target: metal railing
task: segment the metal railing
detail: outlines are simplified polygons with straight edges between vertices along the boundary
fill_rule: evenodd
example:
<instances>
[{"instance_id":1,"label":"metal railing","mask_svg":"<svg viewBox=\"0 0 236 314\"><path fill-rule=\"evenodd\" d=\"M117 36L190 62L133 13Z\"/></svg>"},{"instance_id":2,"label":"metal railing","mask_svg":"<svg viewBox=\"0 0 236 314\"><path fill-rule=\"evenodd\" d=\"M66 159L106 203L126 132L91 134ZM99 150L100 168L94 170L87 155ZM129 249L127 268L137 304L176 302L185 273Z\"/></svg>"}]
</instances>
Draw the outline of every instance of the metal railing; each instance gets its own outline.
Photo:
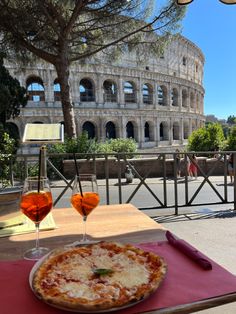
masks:
<instances>
[{"instance_id":1,"label":"metal railing","mask_svg":"<svg viewBox=\"0 0 236 314\"><path fill-rule=\"evenodd\" d=\"M82 171L91 171L97 174L100 183L105 204L120 203L133 203L142 210L149 209L155 210L169 208L174 208L174 214L178 216L180 208L195 206L229 204L233 204L233 209L236 210L236 167L234 167L234 179L233 183L229 182L228 173L228 164L227 157L230 152L208 152L198 152L198 162L196 166L198 170L198 180L194 181L189 179L187 171L187 159L189 158L194 163L192 157L192 153L181 153L181 164L182 178L177 177L178 168L177 153L132 153L132 160L129 155L123 154L86 154L76 153L75 156ZM49 177L52 182L60 182L61 192L54 201L54 205L58 204L62 198L72 187L75 171L65 173L65 160L71 160L69 166L73 168L73 160L74 154L48 154L46 157L47 168ZM38 159L38 155L34 154L11 156L7 162L9 174L9 182L13 185L21 185L25 177L33 172L37 173ZM126 183L124 171L126 166L130 168L133 174L134 178L131 184ZM236 152L233 152L234 156L234 160L236 160Z\"/></svg>"}]
</instances>

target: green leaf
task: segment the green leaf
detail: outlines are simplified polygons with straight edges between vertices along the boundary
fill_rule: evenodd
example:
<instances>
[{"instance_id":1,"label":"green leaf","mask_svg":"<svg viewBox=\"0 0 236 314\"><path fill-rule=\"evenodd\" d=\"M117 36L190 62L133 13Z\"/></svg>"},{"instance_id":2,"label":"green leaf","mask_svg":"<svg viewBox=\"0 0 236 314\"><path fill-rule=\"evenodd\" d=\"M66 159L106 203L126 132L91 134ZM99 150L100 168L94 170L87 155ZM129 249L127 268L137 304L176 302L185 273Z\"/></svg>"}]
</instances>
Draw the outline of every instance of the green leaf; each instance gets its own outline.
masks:
<instances>
[{"instance_id":1,"label":"green leaf","mask_svg":"<svg viewBox=\"0 0 236 314\"><path fill-rule=\"evenodd\" d=\"M96 275L103 276L101 275L106 275L110 274L114 272L112 269L100 268L95 268L97 269L93 269L93 273Z\"/></svg>"}]
</instances>

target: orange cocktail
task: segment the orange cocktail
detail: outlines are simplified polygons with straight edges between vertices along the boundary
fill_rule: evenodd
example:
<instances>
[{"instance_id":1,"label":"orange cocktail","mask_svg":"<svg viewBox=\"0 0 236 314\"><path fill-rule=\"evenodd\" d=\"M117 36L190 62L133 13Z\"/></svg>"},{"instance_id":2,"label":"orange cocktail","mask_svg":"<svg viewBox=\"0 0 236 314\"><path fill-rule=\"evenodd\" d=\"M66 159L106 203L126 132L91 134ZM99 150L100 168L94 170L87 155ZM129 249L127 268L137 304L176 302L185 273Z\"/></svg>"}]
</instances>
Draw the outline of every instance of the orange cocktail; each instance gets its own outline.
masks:
<instances>
[{"instance_id":1,"label":"orange cocktail","mask_svg":"<svg viewBox=\"0 0 236 314\"><path fill-rule=\"evenodd\" d=\"M47 177L39 176L37 177L27 177L24 182L20 203L20 209L24 215L26 215L29 219L33 221L35 225L36 235L36 243L34 248L27 250L24 254L24 259L35 260L39 260L43 256L48 253L49 249L44 247L39 247L39 227L41 222L49 213L53 206L53 202L52 197L49 181Z\"/></svg>"},{"instance_id":2,"label":"orange cocktail","mask_svg":"<svg viewBox=\"0 0 236 314\"><path fill-rule=\"evenodd\" d=\"M83 196L79 193L73 194L71 198L71 203L74 208L84 217L84 216L88 216L91 212L99 203L100 198L99 197L98 193L92 192L85 192L84 191Z\"/></svg>"},{"instance_id":3,"label":"orange cocktail","mask_svg":"<svg viewBox=\"0 0 236 314\"><path fill-rule=\"evenodd\" d=\"M76 175L73 186L71 198L71 204L76 210L83 218L83 237L81 242L87 242L89 241L86 234L86 223L88 215L96 208L99 203L100 199L98 192L97 181L95 174L79 174L81 175ZM73 245L78 245L77 240Z\"/></svg>"},{"instance_id":4,"label":"orange cocktail","mask_svg":"<svg viewBox=\"0 0 236 314\"><path fill-rule=\"evenodd\" d=\"M24 214L34 222L41 222L47 215L50 211L52 207L52 197L51 192L39 191L40 192L34 191L32 191L22 195L20 204L21 210Z\"/></svg>"}]
</instances>

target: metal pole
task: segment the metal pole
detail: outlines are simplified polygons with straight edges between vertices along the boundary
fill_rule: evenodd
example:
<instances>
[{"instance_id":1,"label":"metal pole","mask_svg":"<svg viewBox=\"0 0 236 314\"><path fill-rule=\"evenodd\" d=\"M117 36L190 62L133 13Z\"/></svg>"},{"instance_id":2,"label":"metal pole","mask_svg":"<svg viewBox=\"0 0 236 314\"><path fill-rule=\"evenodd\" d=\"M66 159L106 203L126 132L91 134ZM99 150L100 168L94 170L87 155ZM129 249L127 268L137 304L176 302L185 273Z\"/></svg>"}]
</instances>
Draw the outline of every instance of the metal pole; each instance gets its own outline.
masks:
<instances>
[{"instance_id":1,"label":"metal pole","mask_svg":"<svg viewBox=\"0 0 236 314\"><path fill-rule=\"evenodd\" d=\"M43 177L47 177L47 162L46 157L47 159L46 154L46 147L44 144L43 147L42 145L40 149L41 151L41 174L39 174Z\"/></svg>"}]
</instances>

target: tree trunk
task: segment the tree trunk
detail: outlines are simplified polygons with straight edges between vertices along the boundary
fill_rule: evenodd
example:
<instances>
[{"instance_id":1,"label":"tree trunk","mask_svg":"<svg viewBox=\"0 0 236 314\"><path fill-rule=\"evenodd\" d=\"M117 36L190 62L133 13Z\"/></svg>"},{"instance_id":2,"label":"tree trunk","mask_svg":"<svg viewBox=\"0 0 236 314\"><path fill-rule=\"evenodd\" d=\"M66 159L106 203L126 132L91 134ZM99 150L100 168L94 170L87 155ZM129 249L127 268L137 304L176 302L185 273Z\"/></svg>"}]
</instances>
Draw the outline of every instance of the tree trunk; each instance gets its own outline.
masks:
<instances>
[{"instance_id":1,"label":"tree trunk","mask_svg":"<svg viewBox=\"0 0 236 314\"><path fill-rule=\"evenodd\" d=\"M71 94L69 82L69 63L66 57L64 56L63 56L60 61L55 65L58 77L58 80L60 84L61 94L61 100L64 119L65 132L67 136L71 138L75 138L77 134L76 129L76 127L74 111L73 105L71 99Z\"/></svg>"}]
</instances>

